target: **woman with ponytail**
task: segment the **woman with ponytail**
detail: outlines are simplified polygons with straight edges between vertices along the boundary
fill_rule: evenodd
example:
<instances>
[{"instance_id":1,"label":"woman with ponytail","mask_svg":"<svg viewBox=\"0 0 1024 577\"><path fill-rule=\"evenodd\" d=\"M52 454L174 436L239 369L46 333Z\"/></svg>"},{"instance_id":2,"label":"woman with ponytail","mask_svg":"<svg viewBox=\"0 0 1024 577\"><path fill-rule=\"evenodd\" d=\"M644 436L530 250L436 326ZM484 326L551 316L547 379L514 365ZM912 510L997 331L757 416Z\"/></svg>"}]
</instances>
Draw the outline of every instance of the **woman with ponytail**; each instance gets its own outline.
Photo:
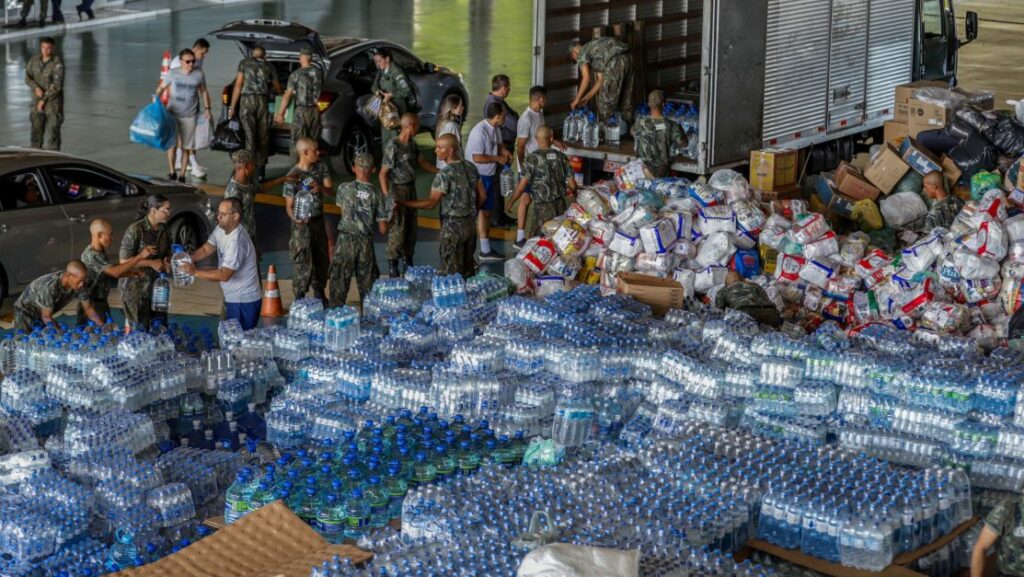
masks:
<instances>
[{"instance_id":1,"label":"woman with ponytail","mask_svg":"<svg viewBox=\"0 0 1024 577\"><path fill-rule=\"evenodd\" d=\"M171 251L170 235L167 225L171 215L171 205L167 198L161 195L154 194L149 196L141 203L138 215L138 220L128 227L121 242L119 256L121 263L131 259L148 246L156 247L156 253L138 263L142 275L120 279L120 288L126 320L130 329L148 330L154 318L160 318L166 324L166 312L157 313L152 310L151 299L153 283L159 273L169 270L169 259Z\"/></svg>"}]
</instances>

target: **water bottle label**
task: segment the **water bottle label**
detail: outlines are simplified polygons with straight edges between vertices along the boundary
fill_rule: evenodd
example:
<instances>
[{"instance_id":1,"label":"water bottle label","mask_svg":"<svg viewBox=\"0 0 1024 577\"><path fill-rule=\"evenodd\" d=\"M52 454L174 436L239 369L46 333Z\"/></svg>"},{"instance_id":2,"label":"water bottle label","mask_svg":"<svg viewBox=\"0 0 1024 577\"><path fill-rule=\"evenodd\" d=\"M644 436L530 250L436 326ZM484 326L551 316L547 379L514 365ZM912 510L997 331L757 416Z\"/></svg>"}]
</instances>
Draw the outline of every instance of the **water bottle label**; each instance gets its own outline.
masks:
<instances>
[{"instance_id":1,"label":"water bottle label","mask_svg":"<svg viewBox=\"0 0 1024 577\"><path fill-rule=\"evenodd\" d=\"M227 512L228 511L236 513L244 513L250 510L249 504L245 501L240 499L230 497L226 497L225 502Z\"/></svg>"},{"instance_id":2,"label":"water bottle label","mask_svg":"<svg viewBox=\"0 0 1024 577\"><path fill-rule=\"evenodd\" d=\"M869 551L874 552L881 552L883 547L882 539L872 538L864 539L865 548Z\"/></svg>"},{"instance_id":3,"label":"water bottle label","mask_svg":"<svg viewBox=\"0 0 1024 577\"><path fill-rule=\"evenodd\" d=\"M810 530L814 530L815 526L815 522L814 522L813 518L805 518L804 522L803 523L804 528Z\"/></svg>"},{"instance_id":4,"label":"water bottle label","mask_svg":"<svg viewBox=\"0 0 1024 577\"><path fill-rule=\"evenodd\" d=\"M317 521L317 528L319 532L325 535L334 535L342 533L344 526L341 520L318 518Z\"/></svg>"},{"instance_id":5,"label":"water bottle label","mask_svg":"<svg viewBox=\"0 0 1024 577\"><path fill-rule=\"evenodd\" d=\"M801 523L801 518L799 514L793 513L786 513L786 522L792 525L797 526Z\"/></svg>"},{"instance_id":6,"label":"water bottle label","mask_svg":"<svg viewBox=\"0 0 1024 577\"><path fill-rule=\"evenodd\" d=\"M827 530L827 534L831 537L835 537L839 536L839 525L832 523L828 523L826 526Z\"/></svg>"}]
</instances>

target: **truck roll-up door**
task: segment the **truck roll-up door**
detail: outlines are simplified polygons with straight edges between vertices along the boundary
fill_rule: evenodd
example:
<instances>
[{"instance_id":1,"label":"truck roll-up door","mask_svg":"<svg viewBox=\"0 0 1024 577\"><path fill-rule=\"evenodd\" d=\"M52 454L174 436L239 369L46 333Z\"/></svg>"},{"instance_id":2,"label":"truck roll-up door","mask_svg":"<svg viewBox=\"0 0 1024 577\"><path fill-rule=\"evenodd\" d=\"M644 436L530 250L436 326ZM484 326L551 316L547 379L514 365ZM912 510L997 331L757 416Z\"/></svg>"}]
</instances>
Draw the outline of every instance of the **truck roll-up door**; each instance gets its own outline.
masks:
<instances>
[{"instance_id":1,"label":"truck roll-up door","mask_svg":"<svg viewBox=\"0 0 1024 577\"><path fill-rule=\"evenodd\" d=\"M830 2L826 0L768 0L763 113L764 121L763 146L782 146L789 142L821 134L825 132L828 82L828 63L830 27Z\"/></svg>"},{"instance_id":2,"label":"truck roll-up door","mask_svg":"<svg viewBox=\"0 0 1024 577\"><path fill-rule=\"evenodd\" d=\"M868 48L867 57L866 120L889 119L894 115L893 100L895 86L912 81L915 21L915 0L871 0L868 12Z\"/></svg>"},{"instance_id":3,"label":"truck roll-up door","mask_svg":"<svg viewBox=\"0 0 1024 577\"><path fill-rule=\"evenodd\" d=\"M864 120L866 69L868 3L863 0L833 0L832 4L830 49L829 56L829 75L827 125L827 132L839 131L862 124Z\"/></svg>"},{"instance_id":4,"label":"truck roll-up door","mask_svg":"<svg viewBox=\"0 0 1024 577\"><path fill-rule=\"evenodd\" d=\"M731 0L706 0L703 27L706 48L702 60L703 78L700 98L702 110L700 132L708 136L699 153L698 165L708 168L749 158L750 151L759 148L762 122L762 109L758 104L764 91L765 65L765 20L768 0L744 0L741 9Z\"/></svg>"}]
</instances>

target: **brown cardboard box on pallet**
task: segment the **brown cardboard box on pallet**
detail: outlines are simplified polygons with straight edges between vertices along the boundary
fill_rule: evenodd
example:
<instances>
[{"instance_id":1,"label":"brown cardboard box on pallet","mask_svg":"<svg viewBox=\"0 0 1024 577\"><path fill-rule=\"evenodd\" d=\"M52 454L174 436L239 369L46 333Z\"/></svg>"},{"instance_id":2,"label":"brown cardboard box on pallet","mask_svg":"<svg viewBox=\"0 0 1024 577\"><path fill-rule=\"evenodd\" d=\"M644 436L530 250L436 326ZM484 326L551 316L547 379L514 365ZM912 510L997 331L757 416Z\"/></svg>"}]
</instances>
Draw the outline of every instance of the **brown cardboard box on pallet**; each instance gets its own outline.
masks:
<instances>
[{"instance_id":1,"label":"brown cardboard box on pallet","mask_svg":"<svg viewBox=\"0 0 1024 577\"><path fill-rule=\"evenodd\" d=\"M632 296L638 301L650 305L654 314L658 316L664 316L670 308L680 308L684 305L685 291L682 285L674 280L639 273L627 272L622 272L616 275L616 286L617 292Z\"/></svg>"},{"instance_id":2,"label":"brown cardboard box on pallet","mask_svg":"<svg viewBox=\"0 0 1024 577\"><path fill-rule=\"evenodd\" d=\"M256 577L261 576L308 577L313 566L317 566L337 555L350 558L354 564L363 563L372 558L372 554L350 545L332 545L322 538L318 533L292 513L282 502L276 501L249 514L238 521L179 551L150 564L118 572L116 576L131 577Z\"/></svg>"}]
</instances>

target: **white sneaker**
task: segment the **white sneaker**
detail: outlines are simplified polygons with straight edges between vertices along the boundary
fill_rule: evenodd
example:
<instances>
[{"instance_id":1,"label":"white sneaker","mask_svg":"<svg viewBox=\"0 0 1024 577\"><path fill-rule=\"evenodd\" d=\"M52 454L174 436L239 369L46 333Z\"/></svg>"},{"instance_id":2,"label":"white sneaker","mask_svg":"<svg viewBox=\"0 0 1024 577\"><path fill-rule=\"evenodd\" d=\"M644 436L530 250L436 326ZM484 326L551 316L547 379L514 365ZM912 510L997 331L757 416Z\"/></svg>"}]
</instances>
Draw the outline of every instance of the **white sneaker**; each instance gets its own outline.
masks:
<instances>
[{"instance_id":1,"label":"white sneaker","mask_svg":"<svg viewBox=\"0 0 1024 577\"><path fill-rule=\"evenodd\" d=\"M192 166L191 173L193 177L201 179L207 177L207 168L197 164Z\"/></svg>"}]
</instances>

